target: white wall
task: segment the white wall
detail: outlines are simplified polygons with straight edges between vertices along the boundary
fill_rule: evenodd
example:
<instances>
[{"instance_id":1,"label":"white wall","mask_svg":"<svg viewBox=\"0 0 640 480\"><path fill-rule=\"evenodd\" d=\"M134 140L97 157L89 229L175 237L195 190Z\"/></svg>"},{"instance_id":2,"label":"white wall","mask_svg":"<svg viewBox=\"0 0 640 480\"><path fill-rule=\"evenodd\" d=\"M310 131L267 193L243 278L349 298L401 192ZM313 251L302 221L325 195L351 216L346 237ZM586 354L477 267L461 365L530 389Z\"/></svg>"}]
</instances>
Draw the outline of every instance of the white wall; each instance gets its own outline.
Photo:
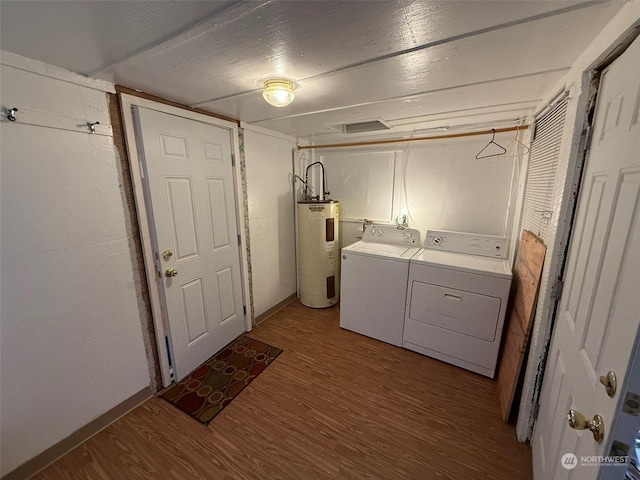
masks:
<instances>
[{"instance_id":1,"label":"white wall","mask_svg":"<svg viewBox=\"0 0 640 480\"><path fill-rule=\"evenodd\" d=\"M294 221L294 202L292 182L293 162L292 152L296 145L296 139L253 126L243 125L249 221L254 316L258 316L296 292L295 226Z\"/></svg>"},{"instance_id":2,"label":"white wall","mask_svg":"<svg viewBox=\"0 0 640 480\"><path fill-rule=\"evenodd\" d=\"M626 4L612 20L585 49L566 76L548 92L546 100L541 103L540 108L560 91L566 89L570 92L565 126L557 170L553 199L553 213L548 228L547 249L535 317L531 337L531 341L518 417L517 436L520 441L525 441L530 437L534 421L533 416L533 406L539 387L538 383L544 363L546 349L552 333L551 321L555 313L555 304L561 292L558 281L562 273L562 264L568 234L571 227L571 216L574 200L573 192L580 179L580 170L584 140L582 129L586 115L589 76L585 73L600 65L623 40L628 38L632 31L640 28L640 1L635 0Z\"/></svg>"},{"instance_id":3,"label":"white wall","mask_svg":"<svg viewBox=\"0 0 640 480\"><path fill-rule=\"evenodd\" d=\"M449 230L494 235L509 235L505 230L511 187L512 172L516 158L496 157L476 159L475 155L485 146L489 139L488 137L470 137L454 140L425 142L417 146L410 147L404 174L407 193L406 205L418 228L423 232L428 228L432 229ZM496 136L496 141L506 147L514 135L505 133Z\"/></svg>"},{"instance_id":4,"label":"white wall","mask_svg":"<svg viewBox=\"0 0 640 480\"><path fill-rule=\"evenodd\" d=\"M1 380L1 475L6 474L146 387L150 382L142 336L131 257L132 244L125 227L124 207L110 125L104 82L95 82L47 65L2 52L0 103L19 109L17 122L0 121L1 145ZM83 122L101 121L100 134L87 135ZM23 122L46 124L57 128L30 125Z\"/></svg>"},{"instance_id":5,"label":"white wall","mask_svg":"<svg viewBox=\"0 0 640 480\"><path fill-rule=\"evenodd\" d=\"M393 150L370 147L365 151L348 149L319 154L327 169L328 184L333 197L341 201L342 228L347 231L342 242L343 246L354 240L353 232L361 231L361 219L365 218L385 222L394 222L403 207L409 208L409 226L419 229L423 237L427 229L436 229L511 236L511 221L517 188L513 187L514 173L520 170L514 166L521 161L521 156L515 156L514 133L504 133L496 135L496 142L509 149L505 156L476 159L476 154L492 139L490 135L457 139L439 140L401 144ZM347 227L349 220L360 220Z\"/></svg>"}]
</instances>

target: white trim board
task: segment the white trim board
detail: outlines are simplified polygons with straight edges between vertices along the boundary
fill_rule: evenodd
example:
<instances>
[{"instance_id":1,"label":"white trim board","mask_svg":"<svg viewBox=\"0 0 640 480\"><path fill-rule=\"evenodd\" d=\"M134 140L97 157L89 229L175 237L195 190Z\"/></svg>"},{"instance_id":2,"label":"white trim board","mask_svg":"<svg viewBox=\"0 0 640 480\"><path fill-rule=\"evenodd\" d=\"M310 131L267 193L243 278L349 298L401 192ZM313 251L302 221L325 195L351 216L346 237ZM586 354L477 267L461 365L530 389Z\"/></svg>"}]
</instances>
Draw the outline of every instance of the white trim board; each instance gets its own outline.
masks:
<instances>
[{"instance_id":1,"label":"white trim board","mask_svg":"<svg viewBox=\"0 0 640 480\"><path fill-rule=\"evenodd\" d=\"M160 287L155 273L154 252L143 185L141 163L138 153L139 150L135 133L136 128L132 110L134 106L142 107L224 128L231 131L233 144L232 151L236 159L234 168L236 207L236 213L241 244L242 286L244 303L246 304L249 298L248 258L246 244L244 211L240 165L238 127L236 123L220 119L127 94L120 93L125 140L129 159L141 240L142 244L146 275L148 283L151 307L157 342L163 386L167 387L171 383L168 354L165 339L168 334L168 327L163 311L163 301ZM247 309L245 317L245 330L250 331L252 327L251 309Z\"/></svg>"},{"instance_id":2,"label":"white trim board","mask_svg":"<svg viewBox=\"0 0 640 480\"><path fill-rule=\"evenodd\" d=\"M68 70L15 54L11 52L0 50L0 64L48 77L100 91L111 93L115 93L115 87L113 83L108 81L90 78Z\"/></svg>"},{"instance_id":3,"label":"white trim board","mask_svg":"<svg viewBox=\"0 0 640 480\"><path fill-rule=\"evenodd\" d=\"M250 131L256 133L261 134L283 140L294 144L298 144L298 138L284 134L262 127L246 123L247 122L240 122L240 127L246 131Z\"/></svg>"}]
</instances>

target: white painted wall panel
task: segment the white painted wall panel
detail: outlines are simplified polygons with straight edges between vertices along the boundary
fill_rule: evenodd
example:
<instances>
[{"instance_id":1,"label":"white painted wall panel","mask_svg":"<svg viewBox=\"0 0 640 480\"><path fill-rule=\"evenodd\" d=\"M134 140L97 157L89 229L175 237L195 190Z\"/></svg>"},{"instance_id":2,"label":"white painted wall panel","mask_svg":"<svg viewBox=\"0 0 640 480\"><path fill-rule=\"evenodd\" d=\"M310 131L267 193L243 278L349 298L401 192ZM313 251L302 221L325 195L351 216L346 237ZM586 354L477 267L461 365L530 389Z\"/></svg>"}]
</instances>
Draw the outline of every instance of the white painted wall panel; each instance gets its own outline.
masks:
<instances>
[{"instance_id":1,"label":"white painted wall panel","mask_svg":"<svg viewBox=\"0 0 640 480\"><path fill-rule=\"evenodd\" d=\"M83 87L69 81L54 81L48 76L33 74L26 75L24 70L3 64L2 75L2 90L7 93L3 100L9 106L16 107L23 113L28 111L56 115L62 117L78 119L86 119L93 122L98 121L104 124L110 124L109 114L106 97L103 91ZM7 57L8 61L17 63L14 56L3 52L1 57ZM44 64L33 62L33 68L41 68ZM70 76L74 75L69 72Z\"/></svg>"},{"instance_id":2,"label":"white painted wall panel","mask_svg":"<svg viewBox=\"0 0 640 480\"><path fill-rule=\"evenodd\" d=\"M244 132L244 138L251 250L252 279L254 310L255 316L259 315L296 292L295 234L293 193L292 188L292 150L295 146L295 139L287 139L279 134L270 135L267 131L246 128Z\"/></svg>"},{"instance_id":3,"label":"white painted wall panel","mask_svg":"<svg viewBox=\"0 0 640 480\"><path fill-rule=\"evenodd\" d=\"M340 217L344 219L356 219L365 218L387 222L391 221L393 215L394 175L396 167L396 151L347 153L343 151L323 154L319 156L326 168L327 188L331 193L328 197L341 201Z\"/></svg>"},{"instance_id":4,"label":"white painted wall panel","mask_svg":"<svg viewBox=\"0 0 640 480\"><path fill-rule=\"evenodd\" d=\"M2 334L1 341L2 475L9 472L149 385L149 381L131 260L132 240L126 232L122 195L112 138L108 137L21 124L1 122L1 206ZM108 123L106 95L102 92L3 66L1 103L43 112L55 110L61 118L99 119Z\"/></svg>"},{"instance_id":5,"label":"white painted wall panel","mask_svg":"<svg viewBox=\"0 0 640 480\"><path fill-rule=\"evenodd\" d=\"M404 176L405 180L407 205L411 216L410 225L424 233L429 229L449 230L492 235L510 235L505 230L510 195L512 175L515 159L504 157L494 157L477 160L475 157L491 138L487 137L471 137L462 139L424 142L411 146L405 155L406 161ZM507 147L514 135L507 133L496 136L496 141ZM403 197L402 206L406 206Z\"/></svg>"},{"instance_id":6,"label":"white painted wall panel","mask_svg":"<svg viewBox=\"0 0 640 480\"><path fill-rule=\"evenodd\" d=\"M341 201L341 229L345 232L342 247L355 241L361 232L361 224L344 221L365 218L384 222L395 221L401 209L407 206L410 214L409 225L420 230L423 237L427 229L449 230L492 235L510 235L513 210L510 205L516 192L512 192L514 168L520 158L515 157L514 133L496 134L496 142L509 149L504 156L479 159L474 158L492 137L490 135L450 140L438 140L405 144L400 151L366 152L335 151L321 156L326 165L328 182L332 197Z\"/></svg>"}]
</instances>

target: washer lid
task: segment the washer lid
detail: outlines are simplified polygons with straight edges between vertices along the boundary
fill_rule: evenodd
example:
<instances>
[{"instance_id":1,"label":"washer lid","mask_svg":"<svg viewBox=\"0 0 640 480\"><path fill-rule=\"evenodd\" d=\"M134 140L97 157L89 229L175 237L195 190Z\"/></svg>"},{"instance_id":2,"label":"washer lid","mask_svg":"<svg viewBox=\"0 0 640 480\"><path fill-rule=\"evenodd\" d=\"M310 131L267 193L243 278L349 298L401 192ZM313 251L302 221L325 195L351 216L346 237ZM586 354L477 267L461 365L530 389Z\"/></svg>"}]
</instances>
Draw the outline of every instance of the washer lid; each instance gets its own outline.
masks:
<instances>
[{"instance_id":1,"label":"washer lid","mask_svg":"<svg viewBox=\"0 0 640 480\"><path fill-rule=\"evenodd\" d=\"M380 258L393 259L407 262L421 249L418 247L410 247L403 245L398 245L359 241L342 249L342 253L376 256Z\"/></svg>"},{"instance_id":2,"label":"washer lid","mask_svg":"<svg viewBox=\"0 0 640 480\"><path fill-rule=\"evenodd\" d=\"M473 273L502 278L511 278L512 274L511 269L507 260L488 257L427 249L423 249L411 259L412 263L450 269L460 271Z\"/></svg>"}]
</instances>

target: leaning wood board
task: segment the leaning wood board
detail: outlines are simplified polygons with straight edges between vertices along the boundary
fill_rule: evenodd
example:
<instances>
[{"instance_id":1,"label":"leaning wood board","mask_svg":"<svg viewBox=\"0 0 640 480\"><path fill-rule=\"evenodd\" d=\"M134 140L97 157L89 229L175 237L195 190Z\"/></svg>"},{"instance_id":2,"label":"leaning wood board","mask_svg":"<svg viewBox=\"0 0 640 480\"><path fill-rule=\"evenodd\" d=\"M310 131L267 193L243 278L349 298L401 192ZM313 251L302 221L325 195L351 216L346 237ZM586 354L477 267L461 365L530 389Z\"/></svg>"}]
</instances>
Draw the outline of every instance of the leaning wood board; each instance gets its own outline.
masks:
<instances>
[{"instance_id":1,"label":"leaning wood board","mask_svg":"<svg viewBox=\"0 0 640 480\"><path fill-rule=\"evenodd\" d=\"M535 235L527 230L523 230L518 253L513 271L513 279L510 300L509 314L506 323L506 331L502 355L497 378L503 421L508 422L519 377L527 347L533 321L546 249L544 243Z\"/></svg>"}]
</instances>

